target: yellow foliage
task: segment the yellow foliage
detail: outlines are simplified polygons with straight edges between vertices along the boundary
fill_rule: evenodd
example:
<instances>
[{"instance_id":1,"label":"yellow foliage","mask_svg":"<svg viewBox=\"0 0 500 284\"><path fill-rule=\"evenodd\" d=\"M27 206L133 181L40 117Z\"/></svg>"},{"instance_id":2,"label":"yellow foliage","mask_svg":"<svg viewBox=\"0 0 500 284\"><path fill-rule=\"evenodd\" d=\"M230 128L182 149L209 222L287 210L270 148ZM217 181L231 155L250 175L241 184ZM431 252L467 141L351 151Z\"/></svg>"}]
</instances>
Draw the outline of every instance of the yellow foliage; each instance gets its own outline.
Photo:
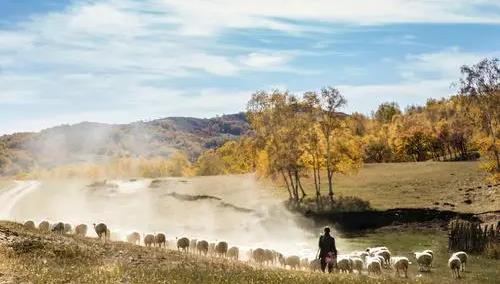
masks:
<instances>
[{"instance_id":1,"label":"yellow foliage","mask_svg":"<svg viewBox=\"0 0 500 284\"><path fill-rule=\"evenodd\" d=\"M152 178L170 176L184 176L192 174L187 156L181 152L175 152L167 159L159 157L152 158L134 157L123 157L110 160L105 162L92 164L88 163L72 164L56 167L49 170L37 169L25 174L18 175L18 178L31 179L75 178L103 179L104 178L117 178L140 177Z\"/></svg>"}]
</instances>

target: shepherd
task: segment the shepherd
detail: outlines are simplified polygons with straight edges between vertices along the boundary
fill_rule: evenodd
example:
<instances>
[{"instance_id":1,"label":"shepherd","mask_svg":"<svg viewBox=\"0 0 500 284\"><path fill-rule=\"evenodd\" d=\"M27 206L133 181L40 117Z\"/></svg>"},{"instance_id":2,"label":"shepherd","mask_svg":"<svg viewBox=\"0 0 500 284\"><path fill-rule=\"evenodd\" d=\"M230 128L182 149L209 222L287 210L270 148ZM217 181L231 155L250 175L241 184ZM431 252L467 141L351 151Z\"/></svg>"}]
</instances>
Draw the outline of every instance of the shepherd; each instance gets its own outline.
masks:
<instances>
[{"instance_id":1,"label":"shepherd","mask_svg":"<svg viewBox=\"0 0 500 284\"><path fill-rule=\"evenodd\" d=\"M329 226L324 228L324 233L319 239L319 256L321 267L322 272L325 272L326 267L328 267L328 272L331 273L333 269L337 256L337 251L335 243L335 239L330 235L330 230Z\"/></svg>"}]
</instances>

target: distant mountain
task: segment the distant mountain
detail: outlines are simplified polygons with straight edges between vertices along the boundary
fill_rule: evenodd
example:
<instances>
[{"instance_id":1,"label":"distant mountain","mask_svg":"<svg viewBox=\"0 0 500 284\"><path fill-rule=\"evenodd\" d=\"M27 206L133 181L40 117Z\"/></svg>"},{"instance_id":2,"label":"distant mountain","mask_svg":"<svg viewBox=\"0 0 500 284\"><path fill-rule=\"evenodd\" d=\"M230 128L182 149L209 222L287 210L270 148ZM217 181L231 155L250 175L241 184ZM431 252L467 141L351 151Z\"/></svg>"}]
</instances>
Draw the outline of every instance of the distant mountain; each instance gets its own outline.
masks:
<instances>
[{"instance_id":1,"label":"distant mountain","mask_svg":"<svg viewBox=\"0 0 500 284\"><path fill-rule=\"evenodd\" d=\"M206 119L187 117L172 117L148 121L141 121L128 124L111 124L84 122L72 125L63 125L43 130L37 133L18 133L0 136L0 174L7 175L28 170L35 167L48 168L59 165L82 162L94 162L103 161L113 157L135 156L154 157L167 157L176 150L181 150L186 152L192 160L196 159L202 151L219 146L228 140L237 138L241 135L248 134L251 129L244 113L238 113Z\"/></svg>"}]
</instances>

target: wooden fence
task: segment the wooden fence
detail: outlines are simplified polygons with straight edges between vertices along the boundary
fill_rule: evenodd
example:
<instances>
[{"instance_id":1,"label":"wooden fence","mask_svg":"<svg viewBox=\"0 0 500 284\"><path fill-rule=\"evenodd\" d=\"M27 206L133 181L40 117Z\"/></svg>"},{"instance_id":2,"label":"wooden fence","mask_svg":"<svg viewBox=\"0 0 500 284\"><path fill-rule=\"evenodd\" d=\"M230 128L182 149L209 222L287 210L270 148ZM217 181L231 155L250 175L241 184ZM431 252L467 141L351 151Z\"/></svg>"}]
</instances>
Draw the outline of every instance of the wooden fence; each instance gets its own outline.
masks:
<instances>
[{"instance_id":1,"label":"wooden fence","mask_svg":"<svg viewBox=\"0 0 500 284\"><path fill-rule=\"evenodd\" d=\"M473 222L461 220L454 220L449 223L448 244L448 249L451 251L464 251L474 253L483 253L489 246L498 244L500 237L500 223L496 223L496 229L494 224L482 225L476 222Z\"/></svg>"}]
</instances>

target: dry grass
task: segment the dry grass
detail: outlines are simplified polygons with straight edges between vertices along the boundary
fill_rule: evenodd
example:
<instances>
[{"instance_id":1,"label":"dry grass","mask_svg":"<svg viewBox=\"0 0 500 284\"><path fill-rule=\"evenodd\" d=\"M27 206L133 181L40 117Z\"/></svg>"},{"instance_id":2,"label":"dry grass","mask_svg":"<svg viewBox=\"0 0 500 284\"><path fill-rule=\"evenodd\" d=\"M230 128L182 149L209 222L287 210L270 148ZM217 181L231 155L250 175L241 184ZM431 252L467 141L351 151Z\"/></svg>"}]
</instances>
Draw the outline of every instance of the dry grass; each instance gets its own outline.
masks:
<instances>
[{"instance_id":1,"label":"dry grass","mask_svg":"<svg viewBox=\"0 0 500 284\"><path fill-rule=\"evenodd\" d=\"M342 241L338 246L359 249L379 244L388 244L394 255L404 255L410 257L410 252L425 248L434 249L435 259L431 273L419 273L415 264L410 265L409 279L395 278L393 270L385 270L382 276L375 277L353 274L325 274L302 271L295 271L273 268L257 268L245 263L184 254L176 251L138 246L120 242L109 242L105 244L93 238L83 238L66 235L59 235L26 229L22 225L9 222L0 222L0 283L438 283L457 283L451 276L446 264L449 253L446 249L446 233L436 228L410 228L403 234L400 228L388 228ZM467 271L459 282L466 283L495 283L499 276L498 266L500 261L477 256L470 256ZM388 240L399 240L393 243Z\"/></svg>"},{"instance_id":2,"label":"dry grass","mask_svg":"<svg viewBox=\"0 0 500 284\"><path fill-rule=\"evenodd\" d=\"M415 163L366 164L357 174L347 175L335 175L334 180L334 193L340 196L354 196L370 202L371 206L377 209L404 208L432 208L462 212L479 213L489 211L499 210L500 190L500 184L491 183L485 174L479 167L479 162L423 162ZM303 183L309 196L314 197L314 190L312 178L308 178ZM326 195L328 190L325 177L322 181L322 192ZM286 190L280 190L280 195L286 197ZM471 204L463 202L469 199Z\"/></svg>"},{"instance_id":3,"label":"dry grass","mask_svg":"<svg viewBox=\"0 0 500 284\"><path fill-rule=\"evenodd\" d=\"M187 255L174 251L137 246L120 242L102 243L95 239L70 236L64 236L25 229L19 224L7 222L0 222L0 283L152 283L400 283L397 279L387 276L376 278L354 275L329 275L300 271L290 271L282 269L262 269L253 267L245 263Z\"/></svg>"}]
</instances>

